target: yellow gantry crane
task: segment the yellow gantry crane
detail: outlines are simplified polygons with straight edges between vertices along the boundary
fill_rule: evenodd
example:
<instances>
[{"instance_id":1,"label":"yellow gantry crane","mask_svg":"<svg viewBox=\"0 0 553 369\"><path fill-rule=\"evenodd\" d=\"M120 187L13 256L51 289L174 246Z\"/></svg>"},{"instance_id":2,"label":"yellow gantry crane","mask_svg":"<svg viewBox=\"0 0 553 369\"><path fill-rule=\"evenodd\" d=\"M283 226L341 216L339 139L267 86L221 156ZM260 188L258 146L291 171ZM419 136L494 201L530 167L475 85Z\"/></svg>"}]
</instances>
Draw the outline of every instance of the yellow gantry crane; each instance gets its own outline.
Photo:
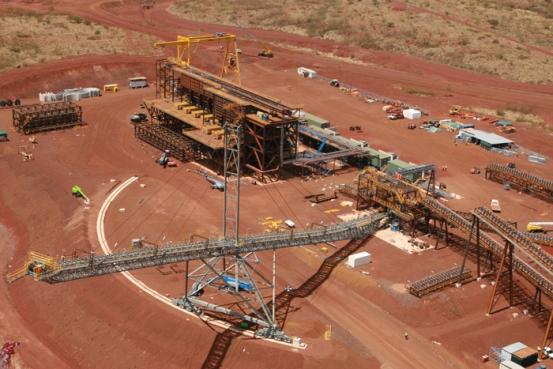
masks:
<instances>
[{"instance_id":1,"label":"yellow gantry crane","mask_svg":"<svg viewBox=\"0 0 553 369\"><path fill-rule=\"evenodd\" d=\"M236 41L236 36L228 33L217 32L213 35L185 37L186 36L178 36L176 41L158 42L154 44L155 48L170 46L177 46L177 58L167 58L171 61L185 67L190 67L192 54L196 51L197 46L201 43L206 42L213 42L224 43L224 55L221 72L221 77L224 78L228 74L232 74L229 79L236 82L241 86L238 52Z\"/></svg>"}]
</instances>

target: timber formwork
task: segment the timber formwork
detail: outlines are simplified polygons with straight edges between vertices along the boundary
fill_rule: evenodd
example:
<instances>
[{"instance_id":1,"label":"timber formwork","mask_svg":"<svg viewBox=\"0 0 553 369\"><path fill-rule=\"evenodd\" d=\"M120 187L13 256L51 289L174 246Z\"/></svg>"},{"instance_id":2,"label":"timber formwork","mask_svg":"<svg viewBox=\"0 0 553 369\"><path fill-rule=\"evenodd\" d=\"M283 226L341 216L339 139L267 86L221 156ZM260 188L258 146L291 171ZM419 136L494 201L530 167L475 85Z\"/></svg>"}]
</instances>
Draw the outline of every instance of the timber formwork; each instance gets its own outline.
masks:
<instances>
[{"instance_id":1,"label":"timber formwork","mask_svg":"<svg viewBox=\"0 0 553 369\"><path fill-rule=\"evenodd\" d=\"M63 129L85 124L82 120L82 107L72 102L56 102L47 104L37 104L21 106L14 108L12 112L13 122L14 129L25 134L30 134L45 131L59 129Z\"/></svg>"},{"instance_id":2,"label":"timber formwork","mask_svg":"<svg viewBox=\"0 0 553 369\"><path fill-rule=\"evenodd\" d=\"M485 169L485 178L497 182L502 183L509 182L511 187L525 193L527 193L549 202L553 202L553 182L518 170L497 164L488 164Z\"/></svg>"},{"instance_id":3,"label":"timber formwork","mask_svg":"<svg viewBox=\"0 0 553 369\"><path fill-rule=\"evenodd\" d=\"M195 161L202 158L201 149L200 145L187 137L174 132L168 128L161 125L153 124L135 124L135 137L161 150L169 150L169 156L173 157L183 162Z\"/></svg>"},{"instance_id":4,"label":"timber formwork","mask_svg":"<svg viewBox=\"0 0 553 369\"><path fill-rule=\"evenodd\" d=\"M157 71L156 100L146 102L152 118L160 124L169 126L175 131L182 130L182 134L204 146L202 150L205 156L220 160L221 140L213 135L211 128L229 123L242 126L244 135L241 144L241 159L242 169L248 168L258 180L265 182L271 177L277 176L283 162L287 159L296 157L298 138L298 119L293 113L300 109L291 107L278 100L258 93L206 72L189 67L183 67L167 60L159 60L156 65Z\"/></svg>"},{"instance_id":5,"label":"timber formwork","mask_svg":"<svg viewBox=\"0 0 553 369\"><path fill-rule=\"evenodd\" d=\"M471 271L465 267L461 273L461 266L456 266L424 277L411 283L404 285L407 291L415 296L420 297L443 288L451 285L457 282L460 274L463 281L471 277Z\"/></svg>"}]
</instances>

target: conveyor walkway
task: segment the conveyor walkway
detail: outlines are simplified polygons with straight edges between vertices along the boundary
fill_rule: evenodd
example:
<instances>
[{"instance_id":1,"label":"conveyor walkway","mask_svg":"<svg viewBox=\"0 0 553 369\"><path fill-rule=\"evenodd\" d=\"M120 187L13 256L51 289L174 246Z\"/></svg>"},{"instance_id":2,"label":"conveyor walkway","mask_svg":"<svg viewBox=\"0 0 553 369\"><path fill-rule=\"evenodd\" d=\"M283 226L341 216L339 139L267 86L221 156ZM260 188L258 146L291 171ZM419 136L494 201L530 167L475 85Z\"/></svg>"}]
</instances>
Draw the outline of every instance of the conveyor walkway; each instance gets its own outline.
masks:
<instances>
[{"instance_id":1,"label":"conveyor walkway","mask_svg":"<svg viewBox=\"0 0 553 369\"><path fill-rule=\"evenodd\" d=\"M513 255L513 264L514 270L531 283L542 291L551 298L553 298L553 283L527 264L516 255ZM439 217L454 225L465 234L470 234L471 223L454 211L446 207L434 199L428 198L423 199L423 204ZM496 256L501 257L504 251L504 246L483 232L480 232L479 237L481 246L490 251ZM477 233L473 232L474 236Z\"/></svg>"},{"instance_id":2,"label":"conveyor walkway","mask_svg":"<svg viewBox=\"0 0 553 369\"><path fill-rule=\"evenodd\" d=\"M386 214L382 213L351 221L309 230L284 232L265 235L253 235L239 239L238 244L234 244L234 240L229 240L194 242L167 246L149 247L106 255L90 256L67 260L55 260L47 255L31 252L29 256L29 261L21 268L8 275L6 280L10 283L29 274L33 275L36 281L45 281L49 283L55 283L131 270L139 269L191 260L195 260L220 256L233 256L238 254L291 247L365 237L376 230L378 223Z\"/></svg>"}]
</instances>

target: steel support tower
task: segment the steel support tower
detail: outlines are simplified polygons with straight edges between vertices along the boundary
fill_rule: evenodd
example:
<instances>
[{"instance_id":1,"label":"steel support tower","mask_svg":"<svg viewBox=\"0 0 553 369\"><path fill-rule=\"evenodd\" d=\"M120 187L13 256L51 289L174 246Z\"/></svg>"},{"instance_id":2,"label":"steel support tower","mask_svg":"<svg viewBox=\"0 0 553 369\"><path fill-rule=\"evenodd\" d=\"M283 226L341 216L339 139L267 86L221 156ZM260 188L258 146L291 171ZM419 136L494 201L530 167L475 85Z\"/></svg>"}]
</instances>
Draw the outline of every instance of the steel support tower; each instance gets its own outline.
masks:
<instances>
[{"instance_id":1,"label":"steel support tower","mask_svg":"<svg viewBox=\"0 0 553 369\"><path fill-rule=\"evenodd\" d=\"M201 258L202 265L188 274L188 261L186 265L185 295L181 298L173 299L174 304L199 315L203 314L203 309L207 309L215 313L223 313L240 319L242 323L253 324L256 328L256 335L283 341L291 342L291 338L287 336L279 329L275 314L276 278L276 249L273 249L272 280L264 276L258 269L260 262L254 251L241 255L239 233L240 173L240 147L243 136L243 127L227 124L225 128L224 140L225 144L224 157L224 182L223 247L229 251L226 256L217 256L208 260ZM265 300L270 297L272 301L271 309ZM192 289L188 290L189 279L193 282Z\"/></svg>"}]
</instances>

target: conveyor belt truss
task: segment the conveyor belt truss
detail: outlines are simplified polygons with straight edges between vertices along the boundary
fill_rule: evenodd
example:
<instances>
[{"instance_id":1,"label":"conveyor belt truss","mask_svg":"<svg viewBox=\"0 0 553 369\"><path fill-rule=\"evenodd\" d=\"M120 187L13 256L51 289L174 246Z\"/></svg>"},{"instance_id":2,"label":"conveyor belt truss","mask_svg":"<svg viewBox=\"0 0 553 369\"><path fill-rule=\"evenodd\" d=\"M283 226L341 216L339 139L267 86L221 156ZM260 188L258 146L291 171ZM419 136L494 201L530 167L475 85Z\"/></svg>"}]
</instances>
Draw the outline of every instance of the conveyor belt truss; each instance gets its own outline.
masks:
<instances>
[{"instance_id":1,"label":"conveyor belt truss","mask_svg":"<svg viewBox=\"0 0 553 369\"><path fill-rule=\"evenodd\" d=\"M460 266L456 266L430 275L408 284L405 287L408 292L418 297L420 297L455 283L458 279L461 270ZM467 279L471 277L471 271L464 267L462 274L462 280Z\"/></svg>"},{"instance_id":2,"label":"conveyor belt truss","mask_svg":"<svg viewBox=\"0 0 553 369\"><path fill-rule=\"evenodd\" d=\"M42 270L35 270L34 280L52 283L63 282L102 275L175 263L190 260L207 259L219 256L233 256L252 252L293 247L318 243L332 242L349 239L360 238L373 233L376 229L378 222L386 214L375 214L373 216L329 226L305 231L295 231L264 235L254 235L239 239L237 246L224 240L213 242L194 242L175 245L143 248L138 250L128 251L111 254L78 258L70 260L58 261L50 266L42 261L34 258L34 253L30 253L30 263L34 265L44 265ZM15 276L12 272L7 278L10 283L21 277L21 273Z\"/></svg>"},{"instance_id":3,"label":"conveyor belt truss","mask_svg":"<svg viewBox=\"0 0 553 369\"><path fill-rule=\"evenodd\" d=\"M527 264L517 256L513 254L513 269L533 285L543 292L548 296L553 299L553 283ZM426 197L423 201L424 205L438 217L443 219L456 227L465 234L470 234L471 223L450 209L433 199ZM483 232L479 232L479 239L481 246L490 251L496 256L501 258L504 253L504 247L498 242ZM474 232L472 237L476 237L476 232Z\"/></svg>"},{"instance_id":4,"label":"conveyor belt truss","mask_svg":"<svg viewBox=\"0 0 553 369\"><path fill-rule=\"evenodd\" d=\"M531 194L544 200L549 202L553 202L553 182L518 170L497 164L487 164L485 174L486 178L500 183L509 182L511 187L520 191Z\"/></svg>"}]
</instances>

